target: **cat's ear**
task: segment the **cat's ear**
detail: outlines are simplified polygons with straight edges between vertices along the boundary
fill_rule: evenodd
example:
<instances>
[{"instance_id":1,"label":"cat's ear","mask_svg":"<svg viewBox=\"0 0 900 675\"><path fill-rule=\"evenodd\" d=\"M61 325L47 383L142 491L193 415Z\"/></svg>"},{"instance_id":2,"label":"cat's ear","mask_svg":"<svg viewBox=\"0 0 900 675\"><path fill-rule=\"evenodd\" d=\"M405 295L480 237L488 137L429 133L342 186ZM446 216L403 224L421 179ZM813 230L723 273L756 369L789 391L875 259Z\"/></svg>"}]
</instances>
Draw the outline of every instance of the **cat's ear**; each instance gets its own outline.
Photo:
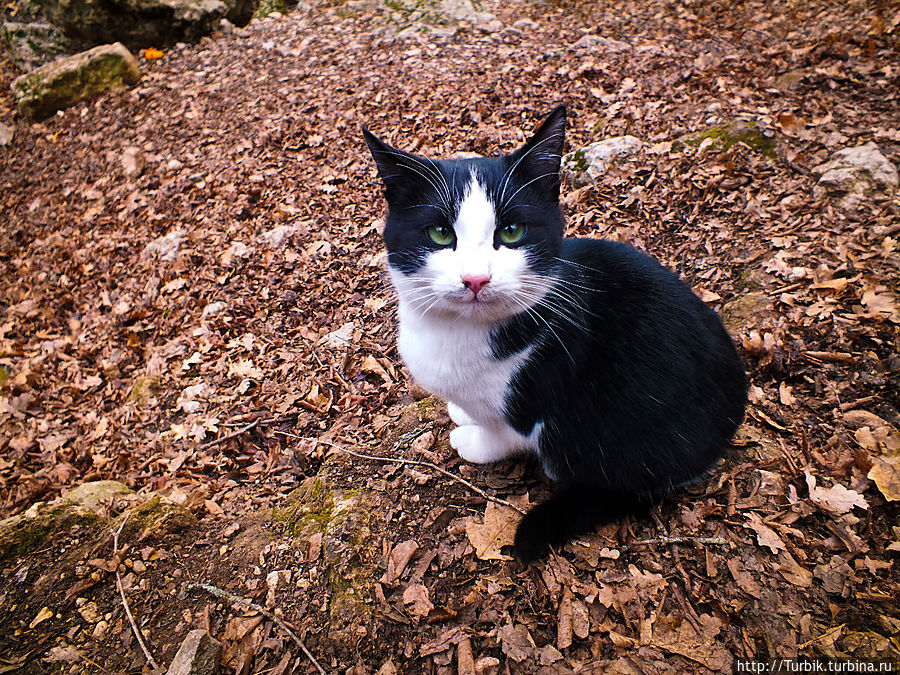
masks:
<instances>
[{"instance_id":1,"label":"cat's ear","mask_svg":"<svg viewBox=\"0 0 900 675\"><path fill-rule=\"evenodd\" d=\"M389 145L363 127L362 133L374 160L380 177L385 187L385 196L390 206L395 207L403 206L405 202L414 197L420 198L426 188L434 184L434 180L429 181L430 175L438 171L430 160L400 150Z\"/></svg>"},{"instance_id":2,"label":"cat's ear","mask_svg":"<svg viewBox=\"0 0 900 675\"><path fill-rule=\"evenodd\" d=\"M555 196L559 193L559 173L565 136L566 110L565 105L558 105L548 116L524 146L509 155L507 159L511 170L526 178L542 185Z\"/></svg>"}]
</instances>

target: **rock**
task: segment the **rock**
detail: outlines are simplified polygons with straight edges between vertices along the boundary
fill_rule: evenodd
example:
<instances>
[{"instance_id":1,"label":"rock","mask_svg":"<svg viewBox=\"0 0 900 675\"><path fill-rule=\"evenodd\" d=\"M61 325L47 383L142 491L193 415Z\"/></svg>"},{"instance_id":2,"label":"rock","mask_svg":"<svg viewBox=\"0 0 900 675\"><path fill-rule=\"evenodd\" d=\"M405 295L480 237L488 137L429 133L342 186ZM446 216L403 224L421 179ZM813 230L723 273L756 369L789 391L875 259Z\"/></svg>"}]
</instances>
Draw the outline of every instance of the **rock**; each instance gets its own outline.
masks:
<instances>
[{"instance_id":1,"label":"rock","mask_svg":"<svg viewBox=\"0 0 900 675\"><path fill-rule=\"evenodd\" d=\"M304 232L304 228L298 226L280 225L260 235L259 240L266 245L273 248L280 247L289 239L295 235Z\"/></svg>"},{"instance_id":2,"label":"rock","mask_svg":"<svg viewBox=\"0 0 900 675\"><path fill-rule=\"evenodd\" d=\"M141 174L146 164L146 158L143 152L140 148L130 147L124 150L120 159L121 165L125 174L129 178L135 178Z\"/></svg>"},{"instance_id":3,"label":"rock","mask_svg":"<svg viewBox=\"0 0 900 675\"><path fill-rule=\"evenodd\" d=\"M170 262L174 260L180 247L186 236L185 230L177 227L176 229L146 245L141 254L141 259L145 261L156 258L164 262Z\"/></svg>"},{"instance_id":4,"label":"rock","mask_svg":"<svg viewBox=\"0 0 900 675\"><path fill-rule=\"evenodd\" d=\"M69 53L72 44L60 31L50 24L41 22L28 23L10 22L5 22L2 27L2 36L8 47L8 53L11 61L23 72L29 72L52 61L59 56Z\"/></svg>"},{"instance_id":5,"label":"rock","mask_svg":"<svg viewBox=\"0 0 900 675\"><path fill-rule=\"evenodd\" d=\"M179 41L192 41L212 31L219 20L227 14L228 8L222 0L120 0L116 2L107 2L103 0L40 0L47 19L62 30L69 37L91 44L100 44L117 41L136 49L152 46L166 46Z\"/></svg>"},{"instance_id":6,"label":"rock","mask_svg":"<svg viewBox=\"0 0 900 675\"><path fill-rule=\"evenodd\" d=\"M635 154L641 150L644 145L642 141L633 136L627 135L606 139L586 146L569 153L562 158L562 175L573 184L577 186L587 185L595 181L606 172L614 159L619 156Z\"/></svg>"},{"instance_id":7,"label":"rock","mask_svg":"<svg viewBox=\"0 0 900 675\"><path fill-rule=\"evenodd\" d=\"M898 189L898 173L896 168L880 151L877 145L871 142L864 145L840 150L833 155L830 161L814 168L813 173L819 177L816 187L817 197L825 194L841 196L840 205L847 210L852 209L865 199L879 196L892 197Z\"/></svg>"},{"instance_id":8,"label":"rock","mask_svg":"<svg viewBox=\"0 0 900 675\"><path fill-rule=\"evenodd\" d=\"M227 303L220 301L215 301L208 304L204 309L202 313L201 320L205 320L216 316L226 310L228 307Z\"/></svg>"},{"instance_id":9,"label":"rock","mask_svg":"<svg viewBox=\"0 0 900 675\"><path fill-rule=\"evenodd\" d=\"M617 53L631 51L632 47L628 43L588 34L583 36L570 47L575 50L588 50L596 52L613 53Z\"/></svg>"},{"instance_id":10,"label":"rock","mask_svg":"<svg viewBox=\"0 0 900 675\"><path fill-rule=\"evenodd\" d=\"M330 347L336 348L352 346L353 334L355 327L355 322L347 322L335 331L330 332L321 338L319 342L326 344Z\"/></svg>"},{"instance_id":11,"label":"rock","mask_svg":"<svg viewBox=\"0 0 900 675\"><path fill-rule=\"evenodd\" d=\"M254 253L254 249L241 242L234 242L220 257L220 261L222 265L227 266L237 265L242 260L249 257Z\"/></svg>"},{"instance_id":12,"label":"rock","mask_svg":"<svg viewBox=\"0 0 900 675\"><path fill-rule=\"evenodd\" d=\"M8 145L12 140L14 136L14 128L6 125L7 124L0 123L0 147Z\"/></svg>"},{"instance_id":13,"label":"rock","mask_svg":"<svg viewBox=\"0 0 900 675\"><path fill-rule=\"evenodd\" d=\"M742 144L771 158L775 158L777 154L777 141L774 133L771 129L759 127L759 123L738 119L715 126L705 130L684 135L672 144L672 150L677 151L687 145L698 147L709 147L720 152L728 150L737 144Z\"/></svg>"},{"instance_id":14,"label":"rock","mask_svg":"<svg viewBox=\"0 0 900 675\"><path fill-rule=\"evenodd\" d=\"M453 23L466 22L479 29L491 33L500 31L503 27L502 23L492 14L478 10L471 0L440 0L435 9L435 14L439 23L443 19Z\"/></svg>"},{"instance_id":15,"label":"rock","mask_svg":"<svg viewBox=\"0 0 900 675\"><path fill-rule=\"evenodd\" d=\"M43 545L45 541L56 533L69 531L77 527L89 527L99 524L98 507L102 502L112 498L129 495L132 491L124 485L115 481L99 481L84 484L49 504L39 502L31 506L25 513L0 521L0 561L21 557Z\"/></svg>"},{"instance_id":16,"label":"rock","mask_svg":"<svg viewBox=\"0 0 900 675\"><path fill-rule=\"evenodd\" d=\"M17 101L19 111L26 119L40 119L83 100L92 98L108 90L120 90L136 83L141 76L135 57L120 43L93 48L84 52L56 60L14 80L12 84L12 89Z\"/></svg>"},{"instance_id":17,"label":"rock","mask_svg":"<svg viewBox=\"0 0 900 675\"><path fill-rule=\"evenodd\" d=\"M122 483L111 480L102 480L85 483L71 490L62 497L63 501L87 507L95 507L101 502L134 494L132 490Z\"/></svg>"},{"instance_id":18,"label":"rock","mask_svg":"<svg viewBox=\"0 0 900 675\"><path fill-rule=\"evenodd\" d=\"M283 15L287 13L288 9L287 3L283 0L260 0L252 15L252 19L260 19L275 14Z\"/></svg>"},{"instance_id":19,"label":"rock","mask_svg":"<svg viewBox=\"0 0 900 675\"><path fill-rule=\"evenodd\" d=\"M219 663L221 658L222 644L210 637L205 630L197 629L189 632L179 649L167 671L167 675L214 675L219 672Z\"/></svg>"}]
</instances>

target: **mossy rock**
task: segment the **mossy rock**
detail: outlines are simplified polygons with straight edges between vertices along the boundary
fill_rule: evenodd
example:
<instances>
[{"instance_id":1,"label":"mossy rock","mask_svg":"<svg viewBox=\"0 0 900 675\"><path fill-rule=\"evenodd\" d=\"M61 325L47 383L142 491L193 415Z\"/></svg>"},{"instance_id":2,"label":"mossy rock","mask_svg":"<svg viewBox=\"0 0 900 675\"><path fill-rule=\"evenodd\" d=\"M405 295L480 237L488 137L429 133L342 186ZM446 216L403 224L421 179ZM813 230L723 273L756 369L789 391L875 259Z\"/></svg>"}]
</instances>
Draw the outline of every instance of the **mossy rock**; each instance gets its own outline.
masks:
<instances>
[{"instance_id":1,"label":"mossy rock","mask_svg":"<svg viewBox=\"0 0 900 675\"><path fill-rule=\"evenodd\" d=\"M672 143L672 149L676 151L686 146L699 147L706 139L711 139L710 147L720 152L726 151L738 144L744 145L772 159L777 158L777 140L773 132L766 130L762 130L754 123L749 123L743 120L735 120L701 131L687 134Z\"/></svg>"},{"instance_id":2,"label":"mossy rock","mask_svg":"<svg viewBox=\"0 0 900 675\"><path fill-rule=\"evenodd\" d=\"M376 536L390 527L385 517L391 510L383 495L366 489L341 489L330 483L324 471L318 476L309 478L291 494L286 505L272 513L275 519L284 523L293 536L308 538L321 533L321 556L329 597L327 642L337 653L353 653L367 634L367 627L373 618L372 599L376 577L380 576L381 552ZM332 463L344 460L331 458Z\"/></svg>"},{"instance_id":3,"label":"mossy rock","mask_svg":"<svg viewBox=\"0 0 900 675\"><path fill-rule=\"evenodd\" d=\"M187 529L198 527L198 520L188 509L158 495L156 495L121 514L113 527L118 527L123 519L127 516L128 520L124 528L123 537L131 541L142 542L161 542L171 535L177 534Z\"/></svg>"},{"instance_id":4,"label":"mossy rock","mask_svg":"<svg viewBox=\"0 0 900 675\"><path fill-rule=\"evenodd\" d=\"M259 19L264 18L274 13L287 14L289 8L285 0L262 0L256 8L252 16L253 19Z\"/></svg>"},{"instance_id":5,"label":"mossy rock","mask_svg":"<svg viewBox=\"0 0 900 675\"><path fill-rule=\"evenodd\" d=\"M720 316L725 326L734 334L744 333L749 327L757 326L761 318L774 313L773 299L766 293L758 291L751 291L743 294L723 306L720 311Z\"/></svg>"},{"instance_id":6,"label":"mossy rock","mask_svg":"<svg viewBox=\"0 0 900 675\"><path fill-rule=\"evenodd\" d=\"M102 520L98 513L98 507L104 502L133 494L132 490L123 484L115 481L97 481L83 484L62 497L50 503L38 502L22 514L0 521L0 561L21 557L43 546L45 542L55 534L62 532L68 533L75 528L92 528L100 525Z\"/></svg>"},{"instance_id":7,"label":"mossy rock","mask_svg":"<svg viewBox=\"0 0 900 675\"><path fill-rule=\"evenodd\" d=\"M103 45L71 56L60 58L14 80L11 86L16 99L19 111L26 119L38 120L81 101L93 98L109 90L121 90L136 83L141 78L141 72L133 55L120 42L109 45Z\"/></svg>"}]
</instances>

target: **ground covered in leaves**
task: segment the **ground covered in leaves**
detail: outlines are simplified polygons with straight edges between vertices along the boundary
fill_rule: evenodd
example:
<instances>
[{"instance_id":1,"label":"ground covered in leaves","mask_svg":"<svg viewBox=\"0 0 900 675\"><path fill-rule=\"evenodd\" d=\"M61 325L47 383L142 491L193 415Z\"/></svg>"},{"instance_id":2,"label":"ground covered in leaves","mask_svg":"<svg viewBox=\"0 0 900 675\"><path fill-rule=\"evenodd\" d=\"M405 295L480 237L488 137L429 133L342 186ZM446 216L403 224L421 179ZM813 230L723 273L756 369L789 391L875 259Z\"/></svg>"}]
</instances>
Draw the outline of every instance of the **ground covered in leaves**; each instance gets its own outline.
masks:
<instances>
[{"instance_id":1,"label":"ground covered in leaves","mask_svg":"<svg viewBox=\"0 0 900 675\"><path fill-rule=\"evenodd\" d=\"M111 574L118 567L129 606L158 665L167 666L188 630L203 627L223 643L226 673L317 672L298 644L268 617L182 584L209 583L274 611L329 673L731 672L733 656L846 655L900 659L899 507L900 397L900 204L890 197L866 199L851 212L815 189L814 168L839 149L872 141L900 165L900 21L897 2L565 2L485 4L502 25L460 28L454 35L398 31L397 14L363 3L309 5L143 62L144 78L135 88L28 126L15 118L7 85L14 71L3 64L0 117L17 129L0 168L0 515L19 515L85 482L114 478L137 494L102 502L99 522L81 520L0 561L0 672L142 672L146 664ZM503 555L520 509L547 496L548 486L528 463L475 468L459 461L446 443L449 421L441 404L414 391L394 348L393 304L382 266L379 185L358 131L363 124L399 147L433 155L508 152L560 100L570 105L569 147L627 132L647 142L643 151L619 162L594 185L563 190L571 234L617 238L649 251L677 271L726 318L752 377L751 407L734 449L711 482L661 506L651 517L607 526L524 571ZM742 117L776 140L776 149L677 140ZM155 529L121 514L136 503L182 509Z\"/></svg>"}]
</instances>

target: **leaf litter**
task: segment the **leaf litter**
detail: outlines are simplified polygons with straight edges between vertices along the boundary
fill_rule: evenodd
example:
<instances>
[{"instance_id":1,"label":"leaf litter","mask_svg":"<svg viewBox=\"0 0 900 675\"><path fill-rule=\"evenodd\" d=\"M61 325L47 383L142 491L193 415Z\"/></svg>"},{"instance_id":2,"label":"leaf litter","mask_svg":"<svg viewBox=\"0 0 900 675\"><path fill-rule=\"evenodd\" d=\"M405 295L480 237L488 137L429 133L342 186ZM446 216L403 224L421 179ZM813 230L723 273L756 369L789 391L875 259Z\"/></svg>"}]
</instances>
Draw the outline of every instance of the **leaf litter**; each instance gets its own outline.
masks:
<instances>
[{"instance_id":1,"label":"leaf litter","mask_svg":"<svg viewBox=\"0 0 900 675\"><path fill-rule=\"evenodd\" d=\"M22 514L88 480L119 479L145 495L165 495L193 515L195 523L158 541L131 541L122 561L103 560L110 544L83 547L84 529L54 536L27 558L2 565L0 653L23 672L92 664L117 672L139 672L144 663L106 568L115 565L156 660L168 664L188 630L202 627L224 643L226 672L316 672L294 643L263 615L177 591L185 580L212 583L275 608L331 672L722 672L735 656L840 655L898 659L897 484L900 373L898 303L900 208L894 196L873 197L849 211L815 189L813 170L839 149L874 141L894 164L900 164L898 14L894 4L836 7L832 4L616 2L486 5L503 28L462 27L455 35L394 33L382 10L314 4L147 58L141 84L26 128L13 119L9 87L0 87L2 121L18 126L0 167L0 507L5 517ZM509 151L558 100L570 105L570 149L611 136L631 134L648 143L587 187L562 190L570 234L622 240L657 255L723 314L752 377L752 405L733 452L707 483L667 502L647 518L626 519L577 540L530 570L519 570L504 554L519 514L424 466L341 458L340 446L377 456L425 458L510 504L539 503L549 490L532 465L467 466L449 450L447 413L410 384L395 350L393 309L378 232L383 225L377 178L357 134L362 124L421 154ZM770 156L749 145L684 144L681 138L744 117L774 132L778 150ZM298 484L322 471L327 489L300 534L280 515ZM355 493L380 496L377 522L342 531L327 509L351 503ZM368 531L364 552L375 564L347 568L349 533ZM338 617L350 608L359 613L351 630L340 632ZM358 575L339 585L337 569ZM0 62L4 83L15 74Z\"/></svg>"}]
</instances>

